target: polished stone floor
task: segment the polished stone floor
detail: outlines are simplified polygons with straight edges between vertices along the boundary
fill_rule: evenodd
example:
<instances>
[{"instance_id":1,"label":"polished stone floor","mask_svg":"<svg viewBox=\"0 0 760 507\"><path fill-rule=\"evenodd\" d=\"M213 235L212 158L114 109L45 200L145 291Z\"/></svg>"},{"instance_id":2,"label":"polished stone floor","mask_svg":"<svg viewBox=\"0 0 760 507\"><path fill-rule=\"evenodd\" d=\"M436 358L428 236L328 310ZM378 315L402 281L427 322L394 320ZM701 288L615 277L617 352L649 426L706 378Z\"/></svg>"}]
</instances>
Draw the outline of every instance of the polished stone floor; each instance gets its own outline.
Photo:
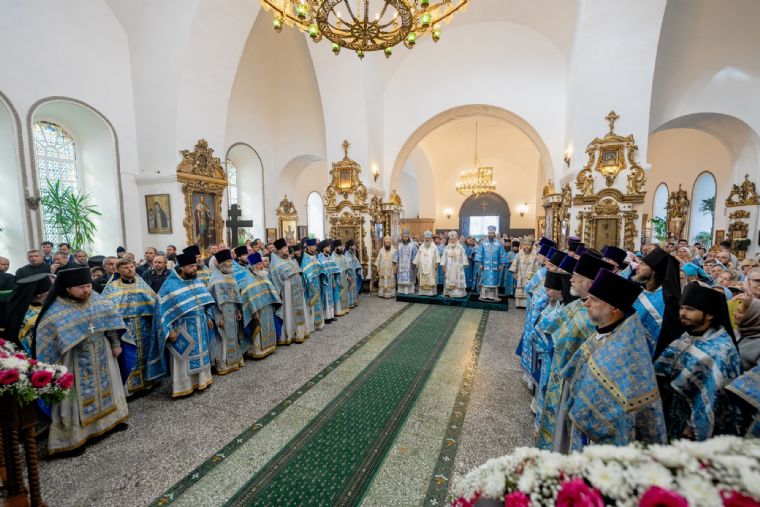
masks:
<instances>
[{"instance_id":1,"label":"polished stone floor","mask_svg":"<svg viewBox=\"0 0 760 507\"><path fill-rule=\"evenodd\" d=\"M130 402L130 428L126 431L111 435L89 447L83 456L45 461L41 469L45 497L50 505L146 505L163 493L328 365L406 305L393 301L364 296L359 307L303 344L278 349L277 353L260 362L249 362L243 370L225 377L215 377L215 384L208 392L177 401L171 401L165 388ZM515 447L532 443L532 427L528 393L521 382L518 363L513 354L522 325L524 311L490 312L475 372L470 398L454 462L454 475L461 474L490 458L508 452ZM382 505L384 496L393 494L394 503L400 505L425 505L425 484L431 477L416 477L416 460L434 461L442 439L424 426L436 417L425 417L425 407L435 407L440 396L456 394L456 385L447 380L446 369L458 367L457 358L467 355L470 342L452 342L410 416L410 421L398 436L365 500L365 505ZM383 341L379 334L358 351L368 354ZM274 420L269 429L275 435L288 432L284 422L279 428ZM477 325L479 312L474 311L462 325ZM336 368L335 383L343 378ZM410 317L419 309L412 307Z\"/></svg>"}]
</instances>

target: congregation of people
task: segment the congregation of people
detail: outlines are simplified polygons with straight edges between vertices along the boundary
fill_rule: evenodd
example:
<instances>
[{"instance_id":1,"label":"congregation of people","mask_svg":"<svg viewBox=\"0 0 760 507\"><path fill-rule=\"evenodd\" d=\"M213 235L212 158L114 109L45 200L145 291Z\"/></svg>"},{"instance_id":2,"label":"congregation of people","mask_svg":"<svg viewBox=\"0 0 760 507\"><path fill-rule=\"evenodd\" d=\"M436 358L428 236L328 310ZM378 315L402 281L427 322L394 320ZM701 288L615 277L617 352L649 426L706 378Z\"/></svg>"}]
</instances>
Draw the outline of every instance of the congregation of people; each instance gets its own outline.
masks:
<instances>
[{"instance_id":1,"label":"congregation of people","mask_svg":"<svg viewBox=\"0 0 760 507\"><path fill-rule=\"evenodd\" d=\"M281 346L301 343L358 305L362 284L362 270L354 241L304 239L298 244L281 238L268 245L257 239L231 249L223 244L210 246L205 257L198 245L191 245L179 252L171 244L162 252L148 246L141 261L120 246L114 256L89 256L83 251L72 252L68 243L59 243L57 252L50 241L27 253L28 264L10 274L8 260L0 256L0 336L37 361L65 366L75 377L75 394L50 406L40 404L40 421L47 429L47 455L82 453L89 439L126 428L129 412L127 401L150 391L169 379L172 398L186 397L211 387L215 375L229 375L243 367L247 359L262 360Z\"/></svg>"},{"instance_id":2,"label":"congregation of people","mask_svg":"<svg viewBox=\"0 0 760 507\"><path fill-rule=\"evenodd\" d=\"M573 236L562 246L545 237L534 243L531 238L524 239L516 262L516 298L526 306L526 320L517 351L525 382L531 392L536 447L566 453L593 444L665 443L677 439L704 440L719 434L760 436L760 267L754 258L738 262L727 241L708 249L683 240L644 244L640 251L632 252L610 245L596 251Z\"/></svg>"}]
</instances>

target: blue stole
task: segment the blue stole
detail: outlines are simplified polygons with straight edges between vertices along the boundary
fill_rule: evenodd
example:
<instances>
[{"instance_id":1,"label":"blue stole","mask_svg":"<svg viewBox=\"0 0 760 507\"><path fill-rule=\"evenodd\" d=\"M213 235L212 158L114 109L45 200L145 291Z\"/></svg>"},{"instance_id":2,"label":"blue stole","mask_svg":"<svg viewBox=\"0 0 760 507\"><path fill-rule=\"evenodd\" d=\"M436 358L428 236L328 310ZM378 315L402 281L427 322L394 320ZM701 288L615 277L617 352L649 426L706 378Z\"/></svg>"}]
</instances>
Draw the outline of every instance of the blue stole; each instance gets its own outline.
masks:
<instances>
[{"instance_id":1,"label":"blue stole","mask_svg":"<svg viewBox=\"0 0 760 507\"><path fill-rule=\"evenodd\" d=\"M644 290L634 303L633 308L639 316L641 322L647 334L647 339L650 355L653 356L661 328L665 309L665 305L662 292L662 287L660 287L652 292Z\"/></svg>"},{"instance_id":2,"label":"blue stole","mask_svg":"<svg viewBox=\"0 0 760 507\"><path fill-rule=\"evenodd\" d=\"M353 252L347 251L344 255L349 259L351 267L355 273L355 279L356 283L355 292L355 299L358 299L359 294L361 293L361 289L363 280L362 266L358 258L351 253Z\"/></svg>"},{"instance_id":3,"label":"blue stole","mask_svg":"<svg viewBox=\"0 0 760 507\"><path fill-rule=\"evenodd\" d=\"M557 331L562 323L561 317L563 305L561 301L552 303L550 301L546 308L542 311L534 329L532 342L533 342L537 358L537 363L533 372L533 377L538 387L535 393L536 405L536 416L535 423L537 428L540 421L543 404L545 389L548 382L554 348L551 334Z\"/></svg>"},{"instance_id":4,"label":"blue stole","mask_svg":"<svg viewBox=\"0 0 760 507\"><path fill-rule=\"evenodd\" d=\"M334 252L331 255L332 260L338 268L338 272L334 278L335 282L334 289L334 301L340 301L343 314L349 310L347 290L348 284L346 270L347 269L342 256Z\"/></svg>"},{"instance_id":5,"label":"blue stole","mask_svg":"<svg viewBox=\"0 0 760 507\"><path fill-rule=\"evenodd\" d=\"M512 264L516 258L516 254L512 250L506 251L506 260L505 267L502 273L502 286L504 289L505 295L509 296L514 294L514 276L510 269Z\"/></svg>"},{"instance_id":6,"label":"blue stole","mask_svg":"<svg viewBox=\"0 0 760 507\"><path fill-rule=\"evenodd\" d=\"M650 354L647 348L644 330L639 319L631 314L608 334L599 335L598 331L588 338L573 356L560 374L571 383L568 400L568 415L573 425L573 440L571 445L574 450L582 449L587 439L596 444L626 445L634 441L641 441L645 443L667 443L667 435L661 401Z\"/></svg>"},{"instance_id":7,"label":"blue stole","mask_svg":"<svg viewBox=\"0 0 760 507\"><path fill-rule=\"evenodd\" d=\"M520 363L527 375L532 376L533 372L533 367L532 363L533 355L533 333L535 325L542 311L548 306L549 297L543 285L535 294L534 301L529 310L526 311L526 319L520 343L515 353L520 356Z\"/></svg>"},{"instance_id":8,"label":"blue stole","mask_svg":"<svg viewBox=\"0 0 760 507\"><path fill-rule=\"evenodd\" d=\"M160 325L161 332L159 336L161 348L169 346L178 356L189 360L189 373L196 373L210 366L209 350L210 342L207 313L215 303L203 282L197 278L190 280L184 280L175 272L171 272L159 291ZM167 343L167 338L170 332L176 328L177 332L177 341ZM162 354L162 360L166 362L166 356Z\"/></svg>"},{"instance_id":9,"label":"blue stole","mask_svg":"<svg viewBox=\"0 0 760 507\"><path fill-rule=\"evenodd\" d=\"M140 276L136 276L134 283L129 284L120 279L110 281L103 290L102 296L110 300L119 314L124 318L128 331L135 344L123 348L123 352L118 358L122 377L126 379L135 367L144 368L145 380L153 380L166 375L167 371L161 368L161 362L160 358L163 353L163 348L159 348L158 333L158 321L156 317L158 310L158 302L157 295ZM143 364L139 364L138 347L143 360ZM143 387L135 384L132 389Z\"/></svg>"},{"instance_id":10,"label":"blue stole","mask_svg":"<svg viewBox=\"0 0 760 507\"><path fill-rule=\"evenodd\" d=\"M290 262L289 260L285 260L276 255L271 255L269 278L273 285L277 293L281 296L285 281L294 276L301 277L298 265L294 262ZM281 305L276 312L277 317L283 319L283 308Z\"/></svg>"},{"instance_id":11,"label":"blue stole","mask_svg":"<svg viewBox=\"0 0 760 507\"><path fill-rule=\"evenodd\" d=\"M479 283L483 286L488 287L498 287L501 283L501 270L503 265L506 264L506 253L501 242L497 240L491 241L487 239L478 245L475 255L475 262L484 268L483 269ZM478 273L480 273L478 266Z\"/></svg>"},{"instance_id":12,"label":"blue stole","mask_svg":"<svg viewBox=\"0 0 760 507\"><path fill-rule=\"evenodd\" d=\"M324 297L323 298L325 306L335 307L336 301L340 301L339 288L339 278L341 273L341 269L332 257L320 253L318 255L318 259L322 265L326 280L324 288Z\"/></svg>"},{"instance_id":13,"label":"blue stole","mask_svg":"<svg viewBox=\"0 0 760 507\"><path fill-rule=\"evenodd\" d=\"M703 441L712 436L714 427L716 403L723 388L740 375L740 359L736 348L731 337L723 328L710 328L703 336L692 336L686 333L665 348L654 364L656 374L663 377L675 392L688 406L678 402L666 405L669 437L673 439L681 438L686 427L693 426L696 440Z\"/></svg>"},{"instance_id":14,"label":"blue stole","mask_svg":"<svg viewBox=\"0 0 760 507\"><path fill-rule=\"evenodd\" d=\"M218 306L225 303L242 304L242 299L238 288L236 279L234 276L234 267L233 274L227 275L223 273L218 269L214 269L209 280L207 289L214 299Z\"/></svg>"},{"instance_id":15,"label":"blue stole","mask_svg":"<svg viewBox=\"0 0 760 507\"><path fill-rule=\"evenodd\" d=\"M543 283L546 276L547 268L544 266L540 266L536 271L528 282L524 285L524 291L527 297L526 304L526 313L530 308L532 304L533 293L537 291L539 287L543 286Z\"/></svg>"},{"instance_id":16,"label":"blue stole","mask_svg":"<svg viewBox=\"0 0 760 507\"><path fill-rule=\"evenodd\" d=\"M726 389L734 393L755 408L755 414L753 420L748 429L747 436L751 436L756 438L760 438L760 365L756 365L751 369L742 374L740 377L728 385Z\"/></svg>"}]
</instances>

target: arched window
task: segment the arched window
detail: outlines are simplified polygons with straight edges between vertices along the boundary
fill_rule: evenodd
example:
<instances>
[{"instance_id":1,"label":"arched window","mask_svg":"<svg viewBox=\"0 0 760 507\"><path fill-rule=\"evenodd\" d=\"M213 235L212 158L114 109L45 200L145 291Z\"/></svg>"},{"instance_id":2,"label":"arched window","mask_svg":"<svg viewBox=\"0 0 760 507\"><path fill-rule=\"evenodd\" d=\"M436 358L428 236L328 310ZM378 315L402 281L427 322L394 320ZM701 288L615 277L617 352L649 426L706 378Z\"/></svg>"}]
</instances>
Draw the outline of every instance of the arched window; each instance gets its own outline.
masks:
<instances>
[{"instance_id":1,"label":"arched window","mask_svg":"<svg viewBox=\"0 0 760 507\"><path fill-rule=\"evenodd\" d=\"M61 186L77 192L79 187L76 163L76 154L74 138L59 125L48 121L36 121L33 127L33 136L36 166L41 192L45 194L49 182L54 183L59 180ZM49 211L43 205L43 216L45 239L58 240L58 232L49 219Z\"/></svg>"},{"instance_id":2,"label":"arched window","mask_svg":"<svg viewBox=\"0 0 760 507\"><path fill-rule=\"evenodd\" d=\"M316 238L325 239L324 222L324 203L322 197L318 192L314 191L309 194L307 201L307 222L309 234L313 234Z\"/></svg>"},{"instance_id":3,"label":"arched window","mask_svg":"<svg viewBox=\"0 0 760 507\"><path fill-rule=\"evenodd\" d=\"M656 188L653 200L652 218L660 218L666 221L667 213L667 206L669 193L666 183L662 183Z\"/></svg>"},{"instance_id":4,"label":"arched window","mask_svg":"<svg viewBox=\"0 0 760 507\"><path fill-rule=\"evenodd\" d=\"M238 204L238 188L237 169L233 162L228 158L226 162L226 166L228 181L228 203L231 207L232 204Z\"/></svg>"},{"instance_id":5,"label":"arched window","mask_svg":"<svg viewBox=\"0 0 760 507\"><path fill-rule=\"evenodd\" d=\"M692 191L692 198L690 222L690 227L689 229L692 242L698 241L704 246L708 246L712 239L717 186L714 176L708 172L704 172L696 178Z\"/></svg>"}]
</instances>

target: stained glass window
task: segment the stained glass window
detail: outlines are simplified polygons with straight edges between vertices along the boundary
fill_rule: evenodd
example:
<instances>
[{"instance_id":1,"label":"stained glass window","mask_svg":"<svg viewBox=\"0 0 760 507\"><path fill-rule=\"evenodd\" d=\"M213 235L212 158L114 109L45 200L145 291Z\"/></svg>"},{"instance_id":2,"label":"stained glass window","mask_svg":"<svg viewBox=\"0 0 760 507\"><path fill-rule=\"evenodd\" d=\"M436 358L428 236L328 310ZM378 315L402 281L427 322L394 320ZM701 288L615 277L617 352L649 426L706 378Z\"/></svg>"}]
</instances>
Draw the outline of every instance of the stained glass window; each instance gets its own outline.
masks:
<instances>
[{"instance_id":1,"label":"stained glass window","mask_svg":"<svg viewBox=\"0 0 760 507\"><path fill-rule=\"evenodd\" d=\"M238 194L237 173L237 169L233 162L227 158L226 165L228 180L228 197L229 205L236 204L238 203Z\"/></svg>"},{"instance_id":2,"label":"stained glass window","mask_svg":"<svg viewBox=\"0 0 760 507\"><path fill-rule=\"evenodd\" d=\"M71 135L59 125L48 121L36 121L33 128L33 137L36 163L40 188L44 195L48 180L52 183L59 181L62 188L67 188L78 192L78 179L76 165L75 143ZM56 241L58 237L58 233L49 219L50 213L43 205L43 216L45 239Z\"/></svg>"}]
</instances>

